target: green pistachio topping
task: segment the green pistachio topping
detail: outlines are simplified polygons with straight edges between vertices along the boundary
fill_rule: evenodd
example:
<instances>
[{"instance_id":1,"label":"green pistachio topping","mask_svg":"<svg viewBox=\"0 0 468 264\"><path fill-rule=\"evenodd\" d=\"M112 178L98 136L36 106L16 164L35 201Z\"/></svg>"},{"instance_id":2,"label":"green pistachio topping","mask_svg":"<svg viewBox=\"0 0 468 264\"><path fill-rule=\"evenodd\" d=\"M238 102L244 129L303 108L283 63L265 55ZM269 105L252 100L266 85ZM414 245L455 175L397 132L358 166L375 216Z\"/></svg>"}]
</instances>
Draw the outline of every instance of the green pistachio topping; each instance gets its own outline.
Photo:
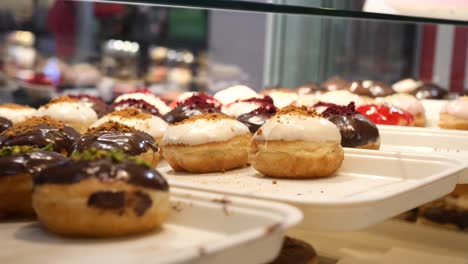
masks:
<instances>
[{"instance_id":1,"label":"green pistachio topping","mask_svg":"<svg viewBox=\"0 0 468 264\"><path fill-rule=\"evenodd\" d=\"M73 152L71 156L71 160L85 160L90 161L98 159L109 158L113 161L119 163L125 160L131 160L135 162L140 165L147 166L145 167L151 168L151 165L142 159L137 157L130 157L123 152L118 150L112 150L108 151L104 150L100 150L95 148L91 148L81 152Z\"/></svg>"},{"instance_id":2,"label":"green pistachio topping","mask_svg":"<svg viewBox=\"0 0 468 264\"><path fill-rule=\"evenodd\" d=\"M48 145L42 148L40 148L36 146L27 146L29 145L21 146L7 146L0 148L0 157L2 157L14 155L27 153L37 151L53 151L52 145L48 143Z\"/></svg>"}]
</instances>

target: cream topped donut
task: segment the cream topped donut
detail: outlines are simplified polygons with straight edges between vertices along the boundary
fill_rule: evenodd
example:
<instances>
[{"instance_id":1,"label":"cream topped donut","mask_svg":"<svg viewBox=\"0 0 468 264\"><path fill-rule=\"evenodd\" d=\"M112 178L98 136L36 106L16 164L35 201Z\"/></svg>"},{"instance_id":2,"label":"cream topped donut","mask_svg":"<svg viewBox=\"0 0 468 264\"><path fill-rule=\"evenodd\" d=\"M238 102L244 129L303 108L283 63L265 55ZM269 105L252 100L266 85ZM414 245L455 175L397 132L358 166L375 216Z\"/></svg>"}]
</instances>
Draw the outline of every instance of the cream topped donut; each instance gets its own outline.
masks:
<instances>
[{"instance_id":1,"label":"cream topped donut","mask_svg":"<svg viewBox=\"0 0 468 264\"><path fill-rule=\"evenodd\" d=\"M200 173L224 171L243 166L247 164L248 152L248 146L251 135L249 129L242 123L226 115L222 114L213 113L194 116L169 126L162 140L161 145L166 159L173 169L177 171L187 171L195 173Z\"/></svg>"},{"instance_id":2,"label":"cream topped donut","mask_svg":"<svg viewBox=\"0 0 468 264\"><path fill-rule=\"evenodd\" d=\"M410 78L405 78L407 79L403 79L393 84L392 87L395 92L400 93L410 94L411 93L423 85L423 83L422 81L418 81L414 79Z\"/></svg>"},{"instance_id":3,"label":"cream topped donut","mask_svg":"<svg viewBox=\"0 0 468 264\"><path fill-rule=\"evenodd\" d=\"M278 108L282 108L292 104L297 100L298 96L295 92L289 91L288 92L284 91L272 91L267 94L274 100L274 105Z\"/></svg>"},{"instance_id":4,"label":"cream topped donut","mask_svg":"<svg viewBox=\"0 0 468 264\"><path fill-rule=\"evenodd\" d=\"M252 98L244 100L239 100L233 103L227 105L222 109L223 113L228 114L226 115L237 117L243 114L249 113L250 112L262 106L270 107L274 107L274 103L272 98L270 96L266 96L262 98Z\"/></svg>"},{"instance_id":5,"label":"cream topped donut","mask_svg":"<svg viewBox=\"0 0 468 264\"><path fill-rule=\"evenodd\" d=\"M49 116L66 124L74 128L81 133L85 132L93 123L97 121L97 114L92 108L88 106L76 99L71 98L67 96L63 96L51 100L48 104L42 106L36 111L36 116Z\"/></svg>"},{"instance_id":6,"label":"cream topped donut","mask_svg":"<svg viewBox=\"0 0 468 264\"><path fill-rule=\"evenodd\" d=\"M142 111L136 108L130 108L125 108L121 110L112 112L106 115L93 124L91 127L97 127L106 122L113 121L127 125L136 129L147 133L152 136L158 141L162 138L168 126L166 122L162 119L158 117Z\"/></svg>"},{"instance_id":7,"label":"cream topped donut","mask_svg":"<svg viewBox=\"0 0 468 264\"><path fill-rule=\"evenodd\" d=\"M340 105L347 105L352 102L353 102L358 106L366 103L372 101L372 99L367 99L363 98L356 94L354 94L346 90L338 90L334 91L331 91L323 94L319 94L315 97L320 101Z\"/></svg>"},{"instance_id":8,"label":"cream topped donut","mask_svg":"<svg viewBox=\"0 0 468 264\"><path fill-rule=\"evenodd\" d=\"M33 117L36 113L36 109L25 105L21 105L17 104L8 103L6 104L0 104L0 117L6 118L14 123L17 123L22 122L29 118Z\"/></svg>"},{"instance_id":9,"label":"cream topped donut","mask_svg":"<svg viewBox=\"0 0 468 264\"><path fill-rule=\"evenodd\" d=\"M238 86L233 86L217 92L216 94L215 92L214 98L220 102L225 105L232 103L238 100L243 100L251 98L257 98L261 96L256 92L247 86L237 85Z\"/></svg>"},{"instance_id":10,"label":"cream topped donut","mask_svg":"<svg viewBox=\"0 0 468 264\"><path fill-rule=\"evenodd\" d=\"M390 96L389 96L375 100L378 102L388 103L389 104L410 113L414 116L415 120L414 125L420 127L424 127L426 122L425 111L424 107L420 101L415 97L411 95L407 94L395 94Z\"/></svg>"},{"instance_id":11,"label":"cream topped donut","mask_svg":"<svg viewBox=\"0 0 468 264\"><path fill-rule=\"evenodd\" d=\"M442 107L439 117L439 127L443 128L452 129L457 129L468 130L468 98L466 95L455 100L452 100Z\"/></svg>"},{"instance_id":12,"label":"cream topped donut","mask_svg":"<svg viewBox=\"0 0 468 264\"><path fill-rule=\"evenodd\" d=\"M114 101L114 103L118 103L125 100L129 99L138 100L143 100L148 103L154 106L158 109L159 113L163 115L170 111L170 107L162 100L158 97L146 90L140 90L138 91L133 93L129 93L118 96Z\"/></svg>"},{"instance_id":13,"label":"cream topped donut","mask_svg":"<svg viewBox=\"0 0 468 264\"><path fill-rule=\"evenodd\" d=\"M309 110L305 107L298 108L298 107L289 106L279 111L273 118L268 121L254 134L250 150L249 159L251 165L257 170L265 175L275 177L301 178L322 177L331 175L340 167L344 157L343 150L340 143L341 139L340 130L332 123L313 110Z\"/></svg>"}]
</instances>

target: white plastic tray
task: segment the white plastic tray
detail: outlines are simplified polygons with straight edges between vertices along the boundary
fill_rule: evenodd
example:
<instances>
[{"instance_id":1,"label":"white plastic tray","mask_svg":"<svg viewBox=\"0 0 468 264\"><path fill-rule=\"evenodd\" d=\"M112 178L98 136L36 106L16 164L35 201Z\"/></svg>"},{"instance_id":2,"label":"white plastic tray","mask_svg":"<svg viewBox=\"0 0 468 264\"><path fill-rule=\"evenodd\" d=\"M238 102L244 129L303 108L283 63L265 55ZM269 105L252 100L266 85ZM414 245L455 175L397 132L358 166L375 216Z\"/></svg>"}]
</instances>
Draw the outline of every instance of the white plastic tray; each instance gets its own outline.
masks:
<instances>
[{"instance_id":1,"label":"white plastic tray","mask_svg":"<svg viewBox=\"0 0 468 264\"><path fill-rule=\"evenodd\" d=\"M410 127L388 126L379 126L379 130L381 138L381 150L387 151L410 152L415 152L433 155L441 155L457 159L468 165L468 131L455 130L435 129ZM468 168L460 176L459 183L468 183Z\"/></svg>"},{"instance_id":2,"label":"white plastic tray","mask_svg":"<svg viewBox=\"0 0 468 264\"><path fill-rule=\"evenodd\" d=\"M77 263L196 263L264 263L273 259L279 252L286 229L298 223L302 218L300 211L290 206L275 203L228 197L220 195L195 192L173 188L171 192L172 211L170 217L160 230L149 234L119 239L69 239L60 237L46 231L35 222L11 223L0 223L0 239L2 243L0 250L0 263L33 263L64 264Z\"/></svg>"},{"instance_id":3,"label":"white plastic tray","mask_svg":"<svg viewBox=\"0 0 468 264\"><path fill-rule=\"evenodd\" d=\"M199 174L176 173L167 164L159 166L159 171L164 174L172 186L237 195L284 202L297 206L303 211L305 219L301 224L303 228L327 230L351 230L360 229L401 213L442 196L453 190L458 179L458 174L463 170L464 166L461 162L444 157L433 157L424 155L395 153L378 151L346 149L345 159L342 166L334 177L318 179L295 180L268 178L263 176L252 168L248 167L223 173Z\"/></svg>"}]
</instances>

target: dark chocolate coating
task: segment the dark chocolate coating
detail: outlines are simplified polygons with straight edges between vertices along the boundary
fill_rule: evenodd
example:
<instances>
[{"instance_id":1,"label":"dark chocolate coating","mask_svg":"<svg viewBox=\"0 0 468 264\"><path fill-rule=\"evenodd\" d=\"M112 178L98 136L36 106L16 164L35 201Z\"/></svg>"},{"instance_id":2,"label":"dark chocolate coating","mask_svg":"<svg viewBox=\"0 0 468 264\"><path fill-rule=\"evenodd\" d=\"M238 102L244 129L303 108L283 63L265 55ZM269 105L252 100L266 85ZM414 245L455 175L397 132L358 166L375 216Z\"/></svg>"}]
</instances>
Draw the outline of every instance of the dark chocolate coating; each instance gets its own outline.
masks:
<instances>
[{"instance_id":1,"label":"dark chocolate coating","mask_svg":"<svg viewBox=\"0 0 468 264\"><path fill-rule=\"evenodd\" d=\"M254 111L247 113L241 115L237 117L237 120L241 122L248 127L251 133L255 133L262 125L274 115L274 113L257 113Z\"/></svg>"},{"instance_id":2,"label":"dark chocolate coating","mask_svg":"<svg viewBox=\"0 0 468 264\"><path fill-rule=\"evenodd\" d=\"M423 83L422 86L412 91L412 94L417 98L421 100L424 99L446 99L448 95L448 91L445 89L435 84L431 83Z\"/></svg>"},{"instance_id":3,"label":"dark chocolate coating","mask_svg":"<svg viewBox=\"0 0 468 264\"><path fill-rule=\"evenodd\" d=\"M219 113L219 112L216 108L212 107L208 108L199 108L190 106L182 105L178 105L173 109L162 117L165 121L172 124L175 123L180 122L190 117L203 114L206 113Z\"/></svg>"},{"instance_id":4,"label":"dark chocolate coating","mask_svg":"<svg viewBox=\"0 0 468 264\"><path fill-rule=\"evenodd\" d=\"M132 208L137 216L142 216L150 208L152 204L152 200L150 196L146 193L139 191L128 193L130 192L118 191L100 191L92 194L88 199L87 206L92 207L103 210L115 210L118 214L122 214L126 206Z\"/></svg>"},{"instance_id":5,"label":"dark chocolate coating","mask_svg":"<svg viewBox=\"0 0 468 264\"><path fill-rule=\"evenodd\" d=\"M13 124L10 120L6 119L7 118L0 117L0 133L11 127Z\"/></svg>"},{"instance_id":6,"label":"dark chocolate coating","mask_svg":"<svg viewBox=\"0 0 468 264\"><path fill-rule=\"evenodd\" d=\"M310 94L318 92L326 92L327 90L327 89L319 84L312 82L311 83L307 83L300 86L296 88L296 92L300 95Z\"/></svg>"},{"instance_id":7,"label":"dark chocolate coating","mask_svg":"<svg viewBox=\"0 0 468 264\"><path fill-rule=\"evenodd\" d=\"M333 115L325 117L330 121L336 125L340 131L341 137L341 145L344 147L350 147L352 148L362 146L379 141L379 133L378 129L375 124L361 114L357 113L356 114L346 115Z\"/></svg>"},{"instance_id":8,"label":"dark chocolate coating","mask_svg":"<svg viewBox=\"0 0 468 264\"><path fill-rule=\"evenodd\" d=\"M321 85L325 91L332 91L341 90L345 89L347 82L343 79L339 77L335 76L330 78L329 79L321 84Z\"/></svg>"},{"instance_id":9,"label":"dark chocolate coating","mask_svg":"<svg viewBox=\"0 0 468 264\"><path fill-rule=\"evenodd\" d=\"M133 156L144 153L150 150L150 149L156 152L158 151L158 147L153 137L145 132L139 131L129 132L107 131L102 131L92 134L85 134L73 144L72 152L82 152L93 147L100 150L109 150L116 149Z\"/></svg>"},{"instance_id":10,"label":"dark chocolate coating","mask_svg":"<svg viewBox=\"0 0 468 264\"><path fill-rule=\"evenodd\" d=\"M71 127L67 126L64 126L63 130L56 127L45 124L39 124L35 129L23 133L19 133L15 135L11 136L7 136L3 134L0 135L0 147L7 146L36 146L40 148L45 147L50 144L54 151L60 152L65 151L69 153L75 140L80 137L80 133Z\"/></svg>"},{"instance_id":11,"label":"dark chocolate coating","mask_svg":"<svg viewBox=\"0 0 468 264\"><path fill-rule=\"evenodd\" d=\"M269 264L305 264L309 263L318 257L316 252L314 248L309 244L303 241L286 236L284 239L281 250L278 257Z\"/></svg>"},{"instance_id":12,"label":"dark chocolate coating","mask_svg":"<svg viewBox=\"0 0 468 264\"><path fill-rule=\"evenodd\" d=\"M99 118L100 118L110 112L111 108L110 106L109 106L104 102L100 100L95 100L85 97L81 97L83 98L79 98L79 100L85 103L90 103L92 108L97 114Z\"/></svg>"},{"instance_id":13,"label":"dark chocolate coating","mask_svg":"<svg viewBox=\"0 0 468 264\"><path fill-rule=\"evenodd\" d=\"M5 156L0 158L0 169L1 167L0 177L5 176L9 176L27 173L34 174L48 167L53 166L65 161L67 158L58 153L55 152L39 151L27 153Z\"/></svg>"},{"instance_id":14,"label":"dark chocolate coating","mask_svg":"<svg viewBox=\"0 0 468 264\"><path fill-rule=\"evenodd\" d=\"M393 89L389 86L385 84L380 82L370 81L353 81L347 85L347 89L351 92L357 94L361 96L366 96L374 98L377 97L383 97L391 95L395 93Z\"/></svg>"},{"instance_id":15,"label":"dark chocolate coating","mask_svg":"<svg viewBox=\"0 0 468 264\"><path fill-rule=\"evenodd\" d=\"M79 161L69 160L61 163L57 166L46 168L32 178L35 185L50 184L72 184L77 183L87 178L94 177L103 182L124 181L130 184L162 191L168 191L169 187L165 179L155 170L140 164L132 160L126 160L119 162L114 161L109 158L90 160L77 160Z\"/></svg>"},{"instance_id":16,"label":"dark chocolate coating","mask_svg":"<svg viewBox=\"0 0 468 264\"><path fill-rule=\"evenodd\" d=\"M446 209L442 207L433 207L427 209L423 212L423 216L428 219L436 223L441 224L452 224L463 230L468 228L468 211L464 210Z\"/></svg>"}]
</instances>

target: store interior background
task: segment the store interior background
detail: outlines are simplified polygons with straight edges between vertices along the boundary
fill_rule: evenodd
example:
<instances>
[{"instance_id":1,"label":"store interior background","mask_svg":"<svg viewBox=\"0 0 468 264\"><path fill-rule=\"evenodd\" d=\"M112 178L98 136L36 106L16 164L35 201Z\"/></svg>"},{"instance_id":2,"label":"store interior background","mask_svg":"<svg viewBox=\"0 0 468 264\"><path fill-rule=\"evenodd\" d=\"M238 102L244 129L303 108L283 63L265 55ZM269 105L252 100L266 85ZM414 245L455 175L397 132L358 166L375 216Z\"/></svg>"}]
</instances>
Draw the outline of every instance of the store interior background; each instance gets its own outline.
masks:
<instances>
[{"instance_id":1,"label":"store interior background","mask_svg":"<svg viewBox=\"0 0 468 264\"><path fill-rule=\"evenodd\" d=\"M293 88L307 82L321 82L332 76L337 75L349 80L358 79L370 79L392 83L406 77L419 78L435 82L450 90L451 80L450 66L452 61L454 26L438 25L433 64L429 73L424 73L424 48L423 34L426 24L390 22L310 16L269 14L144 6L123 5L55 0L2 0L0 7L0 29L3 42L13 30L31 31L36 39L34 46L43 57L57 57L71 64L85 62L102 67L103 43L109 39L135 42L139 44L139 51L133 61L126 62L124 67L134 67L133 73L138 77L143 76L152 62L148 55L150 46L163 46L170 49L190 51L195 57L195 62L189 67L194 73L194 80L204 70L202 80L178 87L164 84L162 89L177 90L205 90L211 92L239 83L246 84L257 90L272 86ZM287 4L294 4L355 10L362 10L365 0L348 1L332 0L314 1L298 0ZM464 87L468 87L465 73L462 82ZM256 0L256 2L266 2L269 0ZM283 0L273 0L281 4ZM103 72L105 76L113 72Z\"/></svg>"}]
</instances>

